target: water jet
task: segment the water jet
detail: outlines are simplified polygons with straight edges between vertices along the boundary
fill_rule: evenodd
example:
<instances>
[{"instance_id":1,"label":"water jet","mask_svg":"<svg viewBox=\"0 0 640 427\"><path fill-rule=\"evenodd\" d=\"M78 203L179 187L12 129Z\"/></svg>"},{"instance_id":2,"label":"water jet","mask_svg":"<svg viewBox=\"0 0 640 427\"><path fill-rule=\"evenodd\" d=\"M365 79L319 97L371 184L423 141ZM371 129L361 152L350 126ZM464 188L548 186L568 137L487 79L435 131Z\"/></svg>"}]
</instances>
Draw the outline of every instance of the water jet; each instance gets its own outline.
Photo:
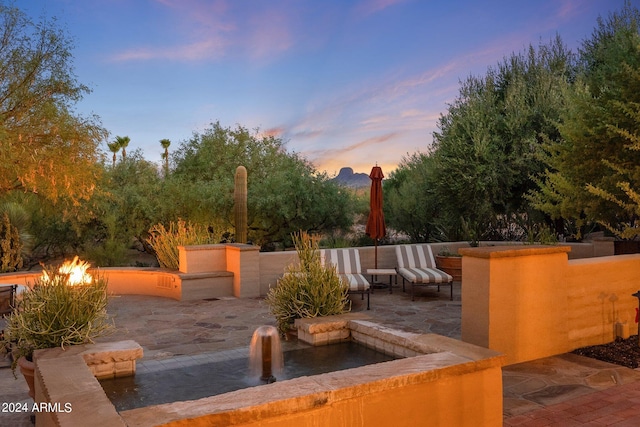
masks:
<instances>
[{"instance_id":1,"label":"water jet","mask_svg":"<svg viewBox=\"0 0 640 427\"><path fill-rule=\"evenodd\" d=\"M255 330L251 340L249 362L250 370L253 375L260 375L260 380L267 383L272 383L276 381L276 375L281 374L284 366L283 359L283 353L280 340L280 337L276 328L272 326L261 326Z\"/></svg>"}]
</instances>

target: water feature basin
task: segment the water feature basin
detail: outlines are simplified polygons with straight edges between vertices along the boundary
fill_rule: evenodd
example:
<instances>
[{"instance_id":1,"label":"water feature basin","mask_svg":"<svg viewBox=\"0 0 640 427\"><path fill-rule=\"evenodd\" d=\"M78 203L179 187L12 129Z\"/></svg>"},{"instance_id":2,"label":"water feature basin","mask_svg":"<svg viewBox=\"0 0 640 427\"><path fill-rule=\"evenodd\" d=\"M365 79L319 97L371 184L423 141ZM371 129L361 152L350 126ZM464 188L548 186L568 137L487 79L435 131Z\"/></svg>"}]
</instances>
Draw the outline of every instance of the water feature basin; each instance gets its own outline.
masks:
<instances>
[{"instance_id":1,"label":"water feature basin","mask_svg":"<svg viewBox=\"0 0 640 427\"><path fill-rule=\"evenodd\" d=\"M36 399L42 402L73 402L74 412L49 414L51 426L106 425L136 427L166 426L175 427L188 423L192 427L212 425L229 426L259 426L268 424L273 427L312 424L322 427L337 425L377 425L412 426L418 423L437 426L464 425L498 426L502 424L502 377L501 368L504 358L499 353L439 335L410 333L391 329L358 317L358 312L321 319L307 319L298 326L298 337L310 338L317 343L352 340L400 358L381 363L310 376L305 376L193 400L175 402L117 411L88 367L86 358L61 354L44 350L36 365L39 382L36 386ZM95 345L85 345L98 361L105 357L95 350Z\"/></svg>"},{"instance_id":2,"label":"water feature basin","mask_svg":"<svg viewBox=\"0 0 640 427\"><path fill-rule=\"evenodd\" d=\"M118 411L126 410L178 401L194 400L265 384L257 375L252 375L248 357L238 357L239 351L234 350L211 355L212 359L196 358L185 356L163 361L139 362L136 376L108 379L100 381L105 392ZM395 358L351 341L317 347L301 343L287 346L292 348L283 352L284 360L284 368L277 376L277 382L304 376L310 376L384 362ZM181 365L171 369L166 368L172 365ZM249 348L244 352L249 355Z\"/></svg>"}]
</instances>

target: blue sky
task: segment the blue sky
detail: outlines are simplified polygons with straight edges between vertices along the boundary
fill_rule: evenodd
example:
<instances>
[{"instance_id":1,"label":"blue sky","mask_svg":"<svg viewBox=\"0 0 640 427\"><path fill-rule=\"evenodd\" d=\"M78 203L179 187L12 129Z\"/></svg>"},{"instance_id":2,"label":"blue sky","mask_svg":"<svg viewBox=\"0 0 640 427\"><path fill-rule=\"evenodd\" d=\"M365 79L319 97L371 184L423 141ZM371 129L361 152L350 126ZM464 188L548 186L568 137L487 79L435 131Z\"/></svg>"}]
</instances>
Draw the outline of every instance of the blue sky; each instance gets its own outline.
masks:
<instances>
[{"instance_id":1,"label":"blue sky","mask_svg":"<svg viewBox=\"0 0 640 427\"><path fill-rule=\"evenodd\" d=\"M624 0L448 0L30 0L17 5L35 19L54 16L74 40L74 66L79 81L93 89L76 108L80 114L98 114L114 140L116 135L132 138L127 151L140 148L148 160L160 162L160 139L171 139L170 151L217 120L225 127L239 125L283 138L289 151L299 153L312 162L318 170L335 175L343 165L367 174L377 162L388 175L407 154L428 150L437 121L457 95L460 81L470 75L479 75L511 53L523 51L530 44L546 43L558 33L573 51L592 34L597 19L622 8Z\"/></svg>"}]
</instances>

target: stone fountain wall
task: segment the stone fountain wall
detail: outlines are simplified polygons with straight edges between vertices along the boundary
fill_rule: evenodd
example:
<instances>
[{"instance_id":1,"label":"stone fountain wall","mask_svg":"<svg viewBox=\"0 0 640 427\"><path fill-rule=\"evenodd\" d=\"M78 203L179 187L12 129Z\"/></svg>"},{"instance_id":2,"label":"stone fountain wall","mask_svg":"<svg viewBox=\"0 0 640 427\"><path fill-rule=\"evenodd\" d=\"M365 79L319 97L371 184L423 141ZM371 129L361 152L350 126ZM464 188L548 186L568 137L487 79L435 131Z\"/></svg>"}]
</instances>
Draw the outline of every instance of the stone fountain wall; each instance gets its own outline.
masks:
<instances>
[{"instance_id":1,"label":"stone fountain wall","mask_svg":"<svg viewBox=\"0 0 640 427\"><path fill-rule=\"evenodd\" d=\"M299 326L313 334L340 329L345 330L353 338L404 358L353 369L283 381L192 401L171 403L117 413L94 376L99 371L117 375L111 369L124 359L140 357L135 343L127 342L118 345L121 350L130 349L129 353L118 352L107 344L95 346L78 346L65 352L58 350L46 350L36 356L36 401L52 407L58 403L71 405L72 410L37 414L36 427L61 427L99 425L139 427L146 426L271 426L312 425L320 427L386 425L395 427L423 425L438 426L467 425L502 426L502 356L496 352L437 335L412 334L392 330L368 321L360 314L347 314L318 320ZM88 367L90 361L106 362L111 368L94 370Z\"/></svg>"},{"instance_id":2,"label":"stone fountain wall","mask_svg":"<svg viewBox=\"0 0 640 427\"><path fill-rule=\"evenodd\" d=\"M188 422L188 426L271 426L312 425L320 427L331 427L339 425L360 426L410 426L423 425L448 427L465 425L502 426L502 357L499 353L435 334L419 334L396 331L368 321L364 314L352 313L344 315L301 320L297 322L299 338L320 345L351 339L401 358L396 360L347 370L283 381L189 402L180 402L126 411L120 413L128 426L181 426Z\"/></svg>"},{"instance_id":3,"label":"stone fountain wall","mask_svg":"<svg viewBox=\"0 0 640 427\"><path fill-rule=\"evenodd\" d=\"M64 349L60 348L37 350L34 355L35 367L35 393L34 402L44 410L36 412L36 427L68 427L98 425L114 427L126 425L103 391L98 379L131 376L135 374L136 360L143 357L143 351L140 345L130 340L107 343L68 346Z\"/></svg>"}]
</instances>

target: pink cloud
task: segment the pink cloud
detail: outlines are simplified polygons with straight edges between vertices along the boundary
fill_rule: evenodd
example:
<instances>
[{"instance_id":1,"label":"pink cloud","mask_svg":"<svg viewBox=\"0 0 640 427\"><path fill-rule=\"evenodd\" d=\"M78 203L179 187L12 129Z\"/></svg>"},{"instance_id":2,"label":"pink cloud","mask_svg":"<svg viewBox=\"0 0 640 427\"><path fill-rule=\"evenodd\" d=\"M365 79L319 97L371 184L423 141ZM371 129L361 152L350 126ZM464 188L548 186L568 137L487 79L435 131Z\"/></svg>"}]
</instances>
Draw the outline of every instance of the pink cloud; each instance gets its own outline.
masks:
<instances>
[{"instance_id":1,"label":"pink cloud","mask_svg":"<svg viewBox=\"0 0 640 427\"><path fill-rule=\"evenodd\" d=\"M314 163L317 162L321 164L325 164L330 160L335 158L339 159L350 153L363 150L391 140L399 136L399 132L390 132L385 134L365 139L356 143L338 148L333 148L324 150L311 150L303 152L303 154L308 155Z\"/></svg>"},{"instance_id":2,"label":"pink cloud","mask_svg":"<svg viewBox=\"0 0 640 427\"><path fill-rule=\"evenodd\" d=\"M284 133L285 129L281 127L274 127L260 132L260 135L266 137L273 137L277 138L281 136Z\"/></svg>"},{"instance_id":3,"label":"pink cloud","mask_svg":"<svg viewBox=\"0 0 640 427\"><path fill-rule=\"evenodd\" d=\"M286 51L292 47L294 43L290 28L289 16L281 11L274 9L268 9L257 15L251 16L249 27L251 30L247 38L246 43L250 56L256 59L268 58L273 55Z\"/></svg>"},{"instance_id":4,"label":"pink cloud","mask_svg":"<svg viewBox=\"0 0 640 427\"><path fill-rule=\"evenodd\" d=\"M356 6L355 10L357 15L362 16L367 16L381 11L389 7L405 2L407 0L363 0Z\"/></svg>"},{"instance_id":5,"label":"pink cloud","mask_svg":"<svg viewBox=\"0 0 640 427\"><path fill-rule=\"evenodd\" d=\"M560 2L560 8L557 13L557 16L563 20L569 19L576 15L579 11L581 6L583 6L584 2L573 0L565 0Z\"/></svg>"},{"instance_id":6,"label":"pink cloud","mask_svg":"<svg viewBox=\"0 0 640 427\"><path fill-rule=\"evenodd\" d=\"M245 55L249 58L263 60L286 51L293 46L295 38L291 33L292 22L287 10L270 7L248 10L235 2L231 3L224 0L155 0L176 25L171 29L175 34L172 38L177 41L171 45L134 47L112 55L111 59L115 61L147 60L158 59L183 61L216 60L232 54Z\"/></svg>"},{"instance_id":7,"label":"pink cloud","mask_svg":"<svg viewBox=\"0 0 640 427\"><path fill-rule=\"evenodd\" d=\"M223 56L226 48L226 43L221 39L213 39L209 40L203 40L196 43L171 47L146 47L133 49L113 55L111 59L118 62L123 61L161 59L191 61L205 59L215 59Z\"/></svg>"}]
</instances>

